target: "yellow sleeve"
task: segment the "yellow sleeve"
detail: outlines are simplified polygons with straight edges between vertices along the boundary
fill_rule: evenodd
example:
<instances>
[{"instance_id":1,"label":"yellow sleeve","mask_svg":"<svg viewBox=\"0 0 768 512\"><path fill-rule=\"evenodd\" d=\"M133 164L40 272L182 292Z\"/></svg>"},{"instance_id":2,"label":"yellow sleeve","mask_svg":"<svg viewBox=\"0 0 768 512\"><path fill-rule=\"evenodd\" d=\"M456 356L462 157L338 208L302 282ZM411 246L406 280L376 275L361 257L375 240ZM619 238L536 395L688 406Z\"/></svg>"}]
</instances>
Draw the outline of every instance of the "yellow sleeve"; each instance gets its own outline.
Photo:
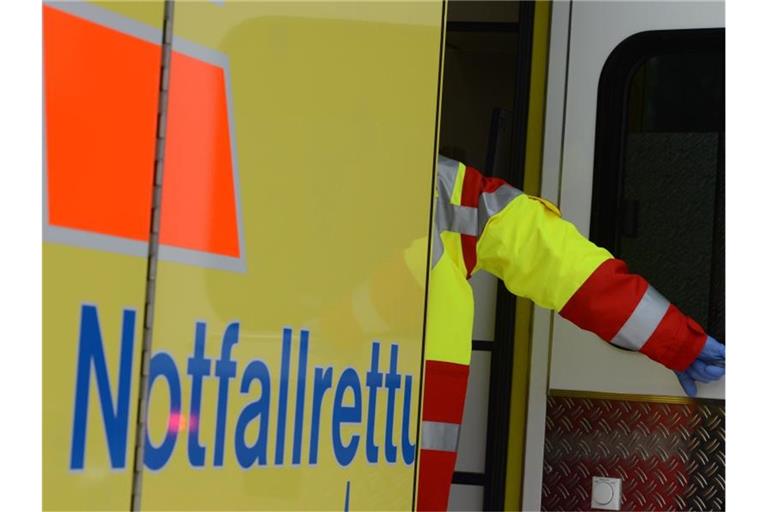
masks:
<instances>
[{"instance_id":1,"label":"yellow sleeve","mask_svg":"<svg viewBox=\"0 0 768 512\"><path fill-rule=\"evenodd\" d=\"M477 244L477 268L485 270L503 280L510 292L531 299L538 305L558 312L600 264L613 257L608 251L597 246L580 234L574 225L562 218L555 206L543 199L521 194L511 201L500 211L491 216L483 228Z\"/></svg>"}]
</instances>

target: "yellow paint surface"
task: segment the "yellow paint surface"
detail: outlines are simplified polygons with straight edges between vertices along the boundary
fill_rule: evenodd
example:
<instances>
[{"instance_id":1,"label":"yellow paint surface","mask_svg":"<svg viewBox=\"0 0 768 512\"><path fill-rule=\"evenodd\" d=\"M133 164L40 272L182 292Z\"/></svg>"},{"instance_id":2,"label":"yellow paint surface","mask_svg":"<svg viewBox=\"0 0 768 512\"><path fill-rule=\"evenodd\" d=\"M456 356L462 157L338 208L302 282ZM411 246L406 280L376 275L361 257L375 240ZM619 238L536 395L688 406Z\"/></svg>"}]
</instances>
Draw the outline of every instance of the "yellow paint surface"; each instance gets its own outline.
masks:
<instances>
[{"instance_id":1,"label":"yellow paint surface","mask_svg":"<svg viewBox=\"0 0 768 512\"><path fill-rule=\"evenodd\" d=\"M124 510L130 507L130 501L137 400L138 356L141 344L146 259L46 243L43 247L43 506L46 510ZM97 305L99 313L99 319L112 396L117 398L117 392L123 313L125 309L136 310L132 388L130 398L125 468L117 469L111 467L99 401L93 373L89 396L84 470L70 471L70 455L73 431L74 403L81 312L82 304Z\"/></svg>"},{"instance_id":2,"label":"yellow paint surface","mask_svg":"<svg viewBox=\"0 0 768 512\"><path fill-rule=\"evenodd\" d=\"M146 258L124 255L45 242L43 248L43 509L48 510L125 510L130 508L136 417L138 394L139 352L141 347L146 273ZM88 406L84 468L77 471L70 470L76 376L82 305L97 306L106 364L113 401L117 400L117 393L123 313L127 309L136 310L125 465L121 468L111 467L105 431L94 374L92 370ZM163 1L142 0L126 2L93 2L99 7L154 28L162 27Z\"/></svg>"},{"instance_id":3,"label":"yellow paint surface","mask_svg":"<svg viewBox=\"0 0 768 512\"><path fill-rule=\"evenodd\" d=\"M184 428L179 432L172 456L160 471L145 471L142 500L143 509L342 509L350 482L349 504L352 509L410 509L415 465L406 463L401 452L405 375L411 376L408 438L415 443L424 307L424 286L403 290L398 310L381 325L354 325L363 318L374 318L366 292L379 281L388 264L429 234L429 226L442 4L433 1L414 3L352 3L180 2L175 5L175 37L227 55L237 152L245 273L166 262L160 262L153 350L170 353L180 373ZM241 468L235 449L236 423L247 404L259 399L263 390L255 380L247 392L241 392L243 370L257 359L269 368L271 382L266 463ZM366 421L370 411L364 373L370 368L372 341L380 341L379 369L387 370L393 343L398 345L398 371L403 377L394 405L394 434L398 457L394 463L384 462L387 394L378 392L374 437L379 459L375 465L366 460ZM355 456L347 467L337 462L332 446L332 409L339 378L345 368L355 368L362 382L362 422L342 426L343 443L361 436ZM238 373L230 382L222 467L213 467L219 380L213 374L226 327L239 322L239 338L232 350ZM204 380L200 419L189 419L191 380L187 374L187 360L193 353L196 321L206 322L205 356L212 360L211 377ZM300 464L292 465L297 387L299 328L311 330ZM278 404L283 327L293 327L283 464L277 464ZM313 409L315 369L333 366L332 385L321 407L317 465L309 465L310 417ZM170 393L165 379L159 379L150 397L149 436L155 446L163 441L168 423ZM205 467L191 468L188 453L190 420L197 425L201 444L206 447ZM254 420L246 429L247 443L256 443L261 420ZM429 266L425 244L416 244L421 259L424 274ZM349 388L343 398L344 405L354 404Z\"/></svg>"},{"instance_id":4,"label":"yellow paint surface","mask_svg":"<svg viewBox=\"0 0 768 512\"><path fill-rule=\"evenodd\" d=\"M341 509L347 498L351 509L406 509L412 506L414 463L405 460L403 444L415 443L425 299L425 278L415 279L413 287L401 286L393 261L408 261L405 272L429 268L426 239L429 235L438 90L442 2L176 2L174 32L179 51L192 46L226 57L236 163L243 272L165 260L159 263L152 353L171 356L180 386L180 410L170 417L171 386L164 375L155 379L149 401L148 440L156 448L174 431L171 455L161 469L144 469L140 508L147 510ZM47 242L44 246L43 391L44 509L126 509L130 507L147 258ZM111 467L101 406L91 367L84 470L70 471L78 347L83 303L97 306L111 395L116 399L123 310L136 310L125 466ZM267 459L246 469L235 454L236 427L245 407L266 395L258 379L245 386L242 374L252 363L269 369L270 395ZM351 367L361 381L360 421L349 421L340 428L342 443L360 442L349 465L341 465L333 448L333 412L340 376ZM379 343L378 370L387 374L395 345L400 382L391 404L385 387L378 391L372 442L377 447L378 463L367 461L367 419L371 411L365 373L371 368L373 342ZM225 331L235 323L240 331L230 353L236 369L228 385L221 466L214 466L220 382L216 375ZM211 361L210 376L203 379L199 417L190 416L192 388L188 361L194 353L196 326L206 325L204 357ZM301 454L297 465L293 462L298 383L299 329L310 330ZM99 6L156 28L162 27L162 2L100 2ZM282 338L284 327L293 328L284 429L279 426ZM317 464L309 464L312 413L316 399L320 405ZM203 467L192 467L188 450L193 429L206 450ZM321 400L314 391L316 371L332 367L331 386ZM390 408L395 461L385 461L387 419ZM247 423L244 440L255 444L262 420ZM375 311L383 298L398 305L381 318ZM284 461L276 461L278 430L284 433ZM351 408L355 401L351 388L340 394L341 405ZM211 233L218 227L213 223L197 227Z\"/></svg>"}]
</instances>

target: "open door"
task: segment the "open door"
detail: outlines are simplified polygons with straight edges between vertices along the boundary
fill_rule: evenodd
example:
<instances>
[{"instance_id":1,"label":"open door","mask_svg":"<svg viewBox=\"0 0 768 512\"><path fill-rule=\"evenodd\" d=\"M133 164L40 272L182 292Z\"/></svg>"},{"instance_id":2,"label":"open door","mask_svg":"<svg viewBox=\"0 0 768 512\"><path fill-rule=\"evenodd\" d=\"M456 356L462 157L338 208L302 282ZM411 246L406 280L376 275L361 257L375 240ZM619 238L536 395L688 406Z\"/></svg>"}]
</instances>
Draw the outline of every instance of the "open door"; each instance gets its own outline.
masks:
<instances>
[{"instance_id":1,"label":"open door","mask_svg":"<svg viewBox=\"0 0 768 512\"><path fill-rule=\"evenodd\" d=\"M429 245L436 159L444 16L444 1L417 2L186 2L66 3L45 6L46 222L44 229L44 508L49 509L408 509L414 506Z\"/></svg>"}]
</instances>

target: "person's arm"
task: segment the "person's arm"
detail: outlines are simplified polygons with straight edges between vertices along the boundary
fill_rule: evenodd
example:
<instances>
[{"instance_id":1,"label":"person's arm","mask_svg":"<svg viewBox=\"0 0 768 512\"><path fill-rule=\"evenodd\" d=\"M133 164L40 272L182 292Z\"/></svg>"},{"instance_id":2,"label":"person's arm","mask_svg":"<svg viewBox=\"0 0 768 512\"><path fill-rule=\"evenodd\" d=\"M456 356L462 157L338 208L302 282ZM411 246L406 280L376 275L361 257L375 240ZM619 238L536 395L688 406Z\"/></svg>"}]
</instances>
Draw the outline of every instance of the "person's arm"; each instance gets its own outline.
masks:
<instances>
[{"instance_id":1,"label":"person's arm","mask_svg":"<svg viewBox=\"0 0 768 512\"><path fill-rule=\"evenodd\" d=\"M472 192L463 194L462 203L478 207L478 236L475 241L475 266L469 270L483 269L500 278L512 293L532 299L536 304L556 311L563 317L616 346L639 352L677 372L685 391L690 394L696 392L692 380L708 381L721 377L724 370L706 362L694 364L708 339L707 333L692 319L685 315L638 275L629 272L627 265L581 235L573 224L562 219L556 207L547 201L524 194L498 179L484 177L474 169L466 167L464 189ZM717 346L713 351L719 353L721 345L712 339Z\"/></svg>"}]
</instances>

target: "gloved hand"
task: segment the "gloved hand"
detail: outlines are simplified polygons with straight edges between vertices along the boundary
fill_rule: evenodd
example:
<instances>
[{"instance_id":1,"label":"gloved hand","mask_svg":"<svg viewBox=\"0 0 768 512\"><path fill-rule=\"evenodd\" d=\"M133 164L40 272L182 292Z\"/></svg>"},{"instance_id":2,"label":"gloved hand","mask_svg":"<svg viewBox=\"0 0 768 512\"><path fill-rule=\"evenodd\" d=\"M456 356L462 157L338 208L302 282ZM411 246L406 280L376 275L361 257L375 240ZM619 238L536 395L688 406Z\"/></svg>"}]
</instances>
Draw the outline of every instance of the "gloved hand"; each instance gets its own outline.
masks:
<instances>
[{"instance_id":1,"label":"gloved hand","mask_svg":"<svg viewBox=\"0 0 768 512\"><path fill-rule=\"evenodd\" d=\"M708 337L699 355L685 371L681 372L675 372L680 383L686 394L691 397L695 397L697 393L696 381L707 383L720 379L725 374L725 347L712 337Z\"/></svg>"}]
</instances>

